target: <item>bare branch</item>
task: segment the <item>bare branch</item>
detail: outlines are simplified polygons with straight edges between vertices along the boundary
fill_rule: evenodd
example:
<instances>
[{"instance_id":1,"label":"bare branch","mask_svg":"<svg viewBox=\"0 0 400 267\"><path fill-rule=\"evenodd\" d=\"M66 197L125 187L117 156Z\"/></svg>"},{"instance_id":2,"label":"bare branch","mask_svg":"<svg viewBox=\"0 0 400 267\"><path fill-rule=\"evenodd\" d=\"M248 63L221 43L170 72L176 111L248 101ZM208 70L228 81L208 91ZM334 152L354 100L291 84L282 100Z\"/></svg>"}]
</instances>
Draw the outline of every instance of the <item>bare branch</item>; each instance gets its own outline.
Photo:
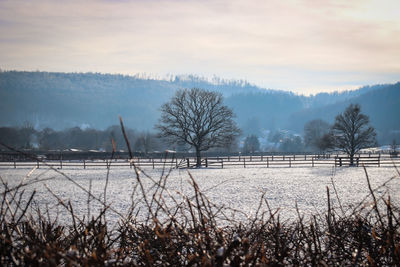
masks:
<instances>
[{"instance_id":1,"label":"bare branch","mask_svg":"<svg viewBox=\"0 0 400 267\"><path fill-rule=\"evenodd\" d=\"M160 132L160 136L168 138L172 143L179 142L188 144L196 149L197 157L197 166L201 166L200 152L215 147L221 147L228 146L234 141L235 137L239 135L240 131L233 120L234 114L228 107L223 105L222 94L194 88L192 89L185 89L177 91L175 95L170 101L161 107L162 114L158 125L156 126Z\"/></svg>"}]
</instances>

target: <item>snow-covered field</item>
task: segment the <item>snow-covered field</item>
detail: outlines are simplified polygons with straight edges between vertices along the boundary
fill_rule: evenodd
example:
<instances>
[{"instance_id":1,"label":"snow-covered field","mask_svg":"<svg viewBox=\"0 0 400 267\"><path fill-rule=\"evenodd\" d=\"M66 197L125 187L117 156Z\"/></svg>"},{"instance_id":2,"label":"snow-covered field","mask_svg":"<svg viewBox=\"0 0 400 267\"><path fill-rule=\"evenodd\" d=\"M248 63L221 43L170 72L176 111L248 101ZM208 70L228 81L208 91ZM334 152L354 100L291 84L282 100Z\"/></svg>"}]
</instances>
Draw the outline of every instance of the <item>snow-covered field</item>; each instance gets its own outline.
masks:
<instances>
[{"instance_id":1,"label":"snow-covered field","mask_svg":"<svg viewBox=\"0 0 400 267\"><path fill-rule=\"evenodd\" d=\"M250 216L255 213L263 193L273 211L279 208L282 219L288 219L296 217L296 202L301 213L305 215L316 214L326 210L327 202L326 188L329 187L332 201L336 207L338 203L333 188L334 183L342 204L345 208L358 203L369 193L366 176L363 168L347 167L338 168L326 167L316 168L263 168L211 169L193 169L189 171L198 184L202 192L214 203L243 211ZM24 169L0 169L0 177L11 187L15 186L23 180L27 183L25 197L33 190L37 190L36 202L43 210L50 208L50 216L54 216L58 211L60 220L68 223L70 216L60 206L56 209L57 200L50 191L66 202L70 200L76 214L82 216L88 214L88 194L77 185L91 191L94 196L103 200L106 183L107 171L103 169L75 170L62 170L62 174L50 169L41 168L32 170ZM133 202L137 204L137 208L142 207L141 212L145 211L143 198L137 185L136 172L132 169L124 168L120 169L111 169L109 173L106 195L106 200L114 210L124 215ZM377 188L392 177L396 177L385 186L377 190L378 195L387 194L391 196L391 201L396 204L400 204L400 176L395 168L375 168L366 168L373 188ZM190 180L188 171L173 169L166 180L166 186L171 194L176 200L181 201L183 196L193 197L193 188L190 184ZM162 174L163 170L148 168L138 174L149 199L154 191L154 183L150 177L158 181ZM92 199L90 209L92 213L101 206L100 202ZM176 205L167 194L163 194L167 205L171 207ZM108 215L115 222L119 217L111 209ZM37 180L45 180L38 182L33 182ZM1 185L2 192L5 187ZM73 182L65 177L69 177Z\"/></svg>"}]
</instances>

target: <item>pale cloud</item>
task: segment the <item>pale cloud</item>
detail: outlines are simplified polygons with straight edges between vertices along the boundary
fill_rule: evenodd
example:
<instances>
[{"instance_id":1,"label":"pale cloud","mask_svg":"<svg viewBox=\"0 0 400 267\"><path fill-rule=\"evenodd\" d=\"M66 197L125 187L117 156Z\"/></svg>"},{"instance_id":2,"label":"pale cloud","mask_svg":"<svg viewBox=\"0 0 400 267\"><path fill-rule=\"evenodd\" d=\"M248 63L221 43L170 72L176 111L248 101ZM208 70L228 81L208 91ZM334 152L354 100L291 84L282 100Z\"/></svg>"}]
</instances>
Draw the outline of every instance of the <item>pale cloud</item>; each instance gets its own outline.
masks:
<instances>
[{"instance_id":1,"label":"pale cloud","mask_svg":"<svg viewBox=\"0 0 400 267\"><path fill-rule=\"evenodd\" d=\"M400 68L400 18L395 14L400 8L399 0L366 1L270 0L241 1L237 0L147 1L42 1L2 1L0 7L0 67L6 69L36 69L52 71L93 71L131 74L141 72L160 74L173 73L191 73L209 76L216 75L226 78L245 79L265 87L291 90L306 93L322 90L328 91L366 84L392 82L399 80Z\"/></svg>"}]
</instances>

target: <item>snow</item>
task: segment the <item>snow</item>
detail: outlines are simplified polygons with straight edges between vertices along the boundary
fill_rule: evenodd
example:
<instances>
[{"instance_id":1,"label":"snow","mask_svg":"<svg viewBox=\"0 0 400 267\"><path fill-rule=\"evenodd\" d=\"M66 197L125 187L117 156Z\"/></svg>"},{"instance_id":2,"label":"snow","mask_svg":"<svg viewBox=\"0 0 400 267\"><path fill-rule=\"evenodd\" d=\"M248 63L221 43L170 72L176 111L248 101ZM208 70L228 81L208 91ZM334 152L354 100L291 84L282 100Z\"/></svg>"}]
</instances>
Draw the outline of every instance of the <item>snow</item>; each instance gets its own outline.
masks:
<instances>
[{"instance_id":1,"label":"snow","mask_svg":"<svg viewBox=\"0 0 400 267\"><path fill-rule=\"evenodd\" d=\"M327 202L327 186L329 189L334 208L339 206L333 187L334 183L343 206L348 209L357 204L369 194L366 176L363 168L349 167L335 168L331 167L281 168L260 168L199 169L193 169L188 171L184 169L144 169L139 172L139 178L149 199L155 191L154 180L158 181L161 177L166 178L166 186L170 195L179 202L183 200L182 196L192 197L195 192L190 182L190 174L211 202L241 211L249 216L254 215L260 202L260 198L264 194L267 201L272 210L280 209L281 219L288 220L297 216L296 203L301 214L305 216L312 214L318 214L326 210ZM29 193L36 189L35 203L43 210L47 207L51 210L50 217L54 218L58 210L60 221L68 223L71 219L69 213L61 208L53 209L57 204L57 200L50 191L66 202L70 200L76 214L81 217L88 214L88 194L82 188L89 190L97 198L103 200L107 174L106 169L71 169L55 170L43 168L30 170L26 169L9 169L0 169L0 177L11 187L18 185L23 179L25 183L32 183L24 187L26 188L25 198L29 198ZM117 221L120 215L125 215L133 202L140 211L139 216L143 219L147 216L144 199L140 193L140 187L136 187L138 180L134 169L124 168L110 168L108 175L106 198L111 207L107 215L113 222ZM372 188L377 188L385 182L394 177L386 186L377 190L377 195L391 196L391 201L395 204L400 204L400 178L396 168L390 167L383 168L371 167L366 169L371 183ZM92 215L102 207L100 202L92 199L90 203L90 211ZM163 196L168 206L172 207L176 205L168 194L164 192ZM243 220L243 215L231 213L234 219ZM5 185L1 185L2 192ZM267 210L265 204L262 209ZM39 180L45 180L34 183Z\"/></svg>"}]
</instances>

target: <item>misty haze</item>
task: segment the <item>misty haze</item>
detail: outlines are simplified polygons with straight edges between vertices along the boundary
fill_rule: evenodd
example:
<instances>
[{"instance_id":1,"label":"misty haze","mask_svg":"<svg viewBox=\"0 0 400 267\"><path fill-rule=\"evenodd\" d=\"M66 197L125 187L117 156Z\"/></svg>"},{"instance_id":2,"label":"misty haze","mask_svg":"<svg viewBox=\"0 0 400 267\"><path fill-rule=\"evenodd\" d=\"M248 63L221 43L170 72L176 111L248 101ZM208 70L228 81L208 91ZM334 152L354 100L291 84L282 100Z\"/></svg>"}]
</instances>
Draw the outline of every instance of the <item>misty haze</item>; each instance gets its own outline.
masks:
<instances>
[{"instance_id":1,"label":"misty haze","mask_svg":"<svg viewBox=\"0 0 400 267\"><path fill-rule=\"evenodd\" d=\"M0 212L0 266L360 266L398 266L400 261L400 36L399 0L328 1L232 0L206 1L195 0L53 1L44 0L30 1L0 0Z\"/></svg>"},{"instance_id":2,"label":"misty haze","mask_svg":"<svg viewBox=\"0 0 400 267\"><path fill-rule=\"evenodd\" d=\"M62 73L1 71L0 76L0 92L1 106L0 121L1 125L0 132L4 143L13 145L17 148L54 149L74 149L110 151L112 133L119 135L118 117L122 116L126 127L130 129L133 145L142 135L153 136L154 144L150 150L161 151L169 148L156 138L157 133L154 127L160 116L161 105L168 101L179 88L200 88L222 93L225 103L235 114L234 119L243 133L237 140L237 150L242 149L244 140L247 136L254 135L259 139L260 144L257 151L275 151L294 152L313 151L314 147L307 147L304 141L304 125L311 120L320 119L330 124L334 123L335 116L344 110L351 103L360 105L376 130L379 145L389 145L394 141L400 144L400 121L396 115L400 113L400 83L392 84L365 86L355 90L305 96L283 91L261 88L242 81L228 81L221 79L208 80L194 76L176 76L166 80L157 80L153 78L140 78L132 76L86 73ZM298 136L300 144L291 148L282 147L282 140L294 140ZM18 141L18 134L7 132L13 130L22 134L24 128L32 128L26 139ZM175 150L189 151L190 147L185 148L169 147ZM133 146L133 150L142 151L145 148ZM122 150L124 143L121 138L118 143Z\"/></svg>"}]
</instances>

